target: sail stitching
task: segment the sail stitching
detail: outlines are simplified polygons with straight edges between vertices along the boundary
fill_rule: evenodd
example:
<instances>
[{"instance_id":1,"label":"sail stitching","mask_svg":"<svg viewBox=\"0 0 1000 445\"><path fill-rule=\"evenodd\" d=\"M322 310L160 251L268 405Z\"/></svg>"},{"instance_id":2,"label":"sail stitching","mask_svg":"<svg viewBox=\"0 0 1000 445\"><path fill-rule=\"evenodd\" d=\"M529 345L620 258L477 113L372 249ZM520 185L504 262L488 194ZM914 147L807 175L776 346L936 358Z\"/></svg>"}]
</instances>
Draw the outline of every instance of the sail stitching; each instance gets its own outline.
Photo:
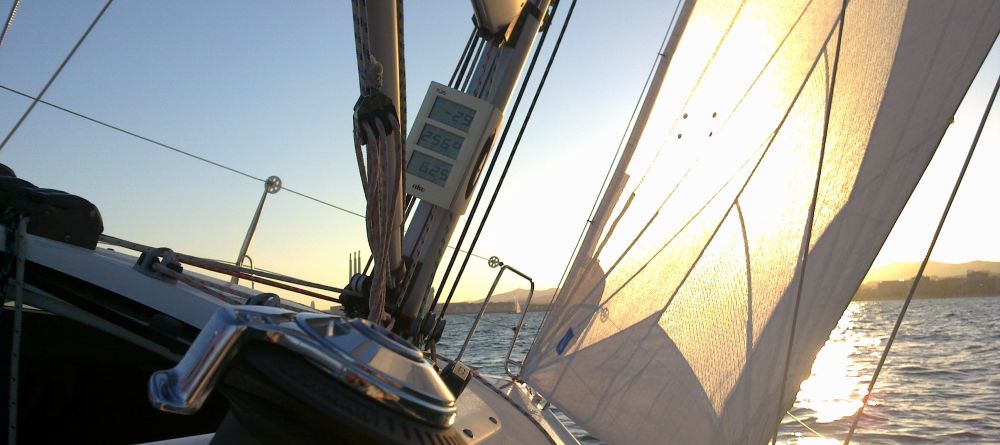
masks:
<instances>
[{"instance_id":1,"label":"sail stitching","mask_svg":"<svg viewBox=\"0 0 1000 445\"><path fill-rule=\"evenodd\" d=\"M997 80L981 119L979 126L941 216L924 257L911 285L878 363L874 371L861 405L853 417L850 429L843 445L848 445L852 439L861 415L868 403L876 382L884 365L917 288L942 230L976 148L1000 88L1000 75ZM939 39L933 58L937 58L941 39ZM954 8L954 3L949 11L949 20ZM984 21L990 14L983 14ZM922 82L921 94L924 91Z\"/></svg>"},{"instance_id":2,"label":"sail stitching","mask_svg":"<svg viewBox=\"0 0 1000 445\"><path fill-rule=\"evenodd\" d=\"M543 331L549 315L558 304L561 295L570 270L581 249L584 239L603 195L607 190L612 172L617 164L621 162L619 157L625 145L626 139L630 132L630 126L634 132L634 123L641 104L649 90L650 83L657 68L659 58L663 57L670 37L675 32L682 2L677 2L672 16L646 80L634 107L632 113L603 179L601 187L595 197L587 219L582 226L577 240L561 275L550 303L549 309L545 311L539 325L539 334ZM529 346L529 350L524 359L526 364L540 335L536 335Z\"/></svg>"},{"instance_id":3,"label":"sail stitching","mask_svg":"<svg viewBox=\"0 0 1000 445\"><path fill-rule=\"evenodd\" d=\"M753 300L752 273L750 249L748 235L742 207L737 199L735 205L740 226L744 251L745 268L747 292L747 304L745 356L750 358L753 347ZM750 407L750 385L745 385L744 408L744 420L743 429L747 429L752 411ZM744 365L746 372L752 372L751 367Z\"/></svg>"}]
</instances>

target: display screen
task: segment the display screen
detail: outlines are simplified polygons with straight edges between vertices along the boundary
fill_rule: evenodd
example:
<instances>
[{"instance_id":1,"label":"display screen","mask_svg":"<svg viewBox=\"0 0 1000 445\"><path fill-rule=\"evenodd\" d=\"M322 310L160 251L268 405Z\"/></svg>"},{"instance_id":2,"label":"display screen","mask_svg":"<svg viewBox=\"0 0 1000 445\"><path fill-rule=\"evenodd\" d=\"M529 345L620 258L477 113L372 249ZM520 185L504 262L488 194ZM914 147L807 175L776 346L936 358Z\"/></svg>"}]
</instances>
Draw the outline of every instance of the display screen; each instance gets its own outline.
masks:
<instances>
[{"instance_id":1,"label":"display screen","mask_svg":"<svg viewBox=\"0 0 1000 445\"><path fill-rule=\"evenodd\" d=\"M465 138L444 130L429 124L425 124L418 139L417 144L422 147L426 148L456 161Z\"/></svg>"},{"instance_id":2,"label":"display screen","mask_svg":"<svg viewBox=\"0 0 1000 445\"><path fill-rule=\"evenodd\" d=\"M446 162L431 157L415 150L411 155L407 168L409 173L443 187L449 177L452 165Z\"/></svg>"},{"instance_id":3,"label":"display screen","mask_svg":"<svg viewBox=\"0 0 1000 445\"><path fill-rule=\"evenodd\" d=\"M437 97L429 115L430 118L463 131L468 131L477 111L441 97Z\"/></svg>"}]
</instances>

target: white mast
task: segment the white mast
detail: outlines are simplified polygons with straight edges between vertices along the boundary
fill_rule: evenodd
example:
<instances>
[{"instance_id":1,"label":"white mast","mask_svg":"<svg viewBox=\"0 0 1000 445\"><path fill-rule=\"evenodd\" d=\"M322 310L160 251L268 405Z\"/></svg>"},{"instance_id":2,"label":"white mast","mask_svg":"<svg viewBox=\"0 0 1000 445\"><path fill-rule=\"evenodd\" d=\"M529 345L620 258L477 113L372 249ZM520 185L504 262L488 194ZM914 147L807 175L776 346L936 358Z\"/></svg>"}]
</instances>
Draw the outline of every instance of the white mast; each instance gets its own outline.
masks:
<instances>
[{"instance_id":1,"label":"white mast","mask_svg":"<svg viewBox=\"0 0 1000 445\"><path fill-rule=\"evenodd\" d=\"M416 208L403 240L403 251L415 269L407 285L406 294L402 296L403 306L401 317L403 321L414 319L425 300L448 242L455 230L460 212L443 208L421 201ZM466 93L482 98L501 110L505 109L519 78L528 55L550 6L551 0L538 0L525 6L513 35L517 38L500 48L487 41L484 53L493 55L481 58ZM478 157L480 163L472 168L481 169L496 141L491 138L490 143L483 146ZM473 175L471 189L478 181L478 170ZM488 80L489 88L484 87Z\"/></svg>"}]
</instances>

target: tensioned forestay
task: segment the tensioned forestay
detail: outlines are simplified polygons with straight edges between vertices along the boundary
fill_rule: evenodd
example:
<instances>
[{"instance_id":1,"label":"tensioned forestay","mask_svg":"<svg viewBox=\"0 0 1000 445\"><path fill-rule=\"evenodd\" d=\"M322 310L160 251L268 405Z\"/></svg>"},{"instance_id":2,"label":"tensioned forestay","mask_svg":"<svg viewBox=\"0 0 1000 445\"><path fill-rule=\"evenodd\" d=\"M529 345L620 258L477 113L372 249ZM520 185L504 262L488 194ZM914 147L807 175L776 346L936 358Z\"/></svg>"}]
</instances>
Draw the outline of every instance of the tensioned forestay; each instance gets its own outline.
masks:
<instances>
[{"instance_id":1,"label":"tensioned forestay","mask_svg":"<svg viewBox=\"0 0 1000 445\"><path fill-rule=\"evenodd\" d=\"M1000 30L1000 0L951 2L880 0L849 3L842 36L838 34L842 0L707 0L695 4L676 49L651 122L674 122L666 138L644 138L633 158L623 196L634 195L607 209L615 223L603 233L598 254L579 257L522 369L523 378L592 434L611 443L766 443L779 414L789 407L817 352L841 316L931 158L971 82ZM804 280L785 389L781 385L799 280ZM803 243L818 166L823 162L808 246ZM838 67L835 90L829 91L834 62ZM824 128L827 132L824 159L819 159ZM698 158L692 167L677 160Z\"/></svg>"}]
</instances>

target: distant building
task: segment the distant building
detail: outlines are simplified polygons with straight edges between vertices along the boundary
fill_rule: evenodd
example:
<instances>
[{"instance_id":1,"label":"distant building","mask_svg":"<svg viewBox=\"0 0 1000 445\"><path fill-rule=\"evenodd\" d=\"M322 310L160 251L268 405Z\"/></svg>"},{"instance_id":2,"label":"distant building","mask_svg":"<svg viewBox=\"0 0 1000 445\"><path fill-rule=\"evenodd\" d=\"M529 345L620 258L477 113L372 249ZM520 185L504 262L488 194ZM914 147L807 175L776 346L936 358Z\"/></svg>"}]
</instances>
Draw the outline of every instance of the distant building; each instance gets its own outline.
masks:
<instances>
[{"instance_id":1,"label":"distant building","mask_svg":"<svg viewBox=\"0 0 1000 445\"><path fill-rule=\"evenodd\" d=\"M1000 296L1000 275L993 275L986 271L968 271L965 277L948 277L944 278L930 277L922 277L916 291L915 298L947 298L981 296ZM884 281L873 283L867 283L861 286L854 299L863 300L904 299L912 286L913 279L908 280Z\"/></svg>"}]
</instances>

